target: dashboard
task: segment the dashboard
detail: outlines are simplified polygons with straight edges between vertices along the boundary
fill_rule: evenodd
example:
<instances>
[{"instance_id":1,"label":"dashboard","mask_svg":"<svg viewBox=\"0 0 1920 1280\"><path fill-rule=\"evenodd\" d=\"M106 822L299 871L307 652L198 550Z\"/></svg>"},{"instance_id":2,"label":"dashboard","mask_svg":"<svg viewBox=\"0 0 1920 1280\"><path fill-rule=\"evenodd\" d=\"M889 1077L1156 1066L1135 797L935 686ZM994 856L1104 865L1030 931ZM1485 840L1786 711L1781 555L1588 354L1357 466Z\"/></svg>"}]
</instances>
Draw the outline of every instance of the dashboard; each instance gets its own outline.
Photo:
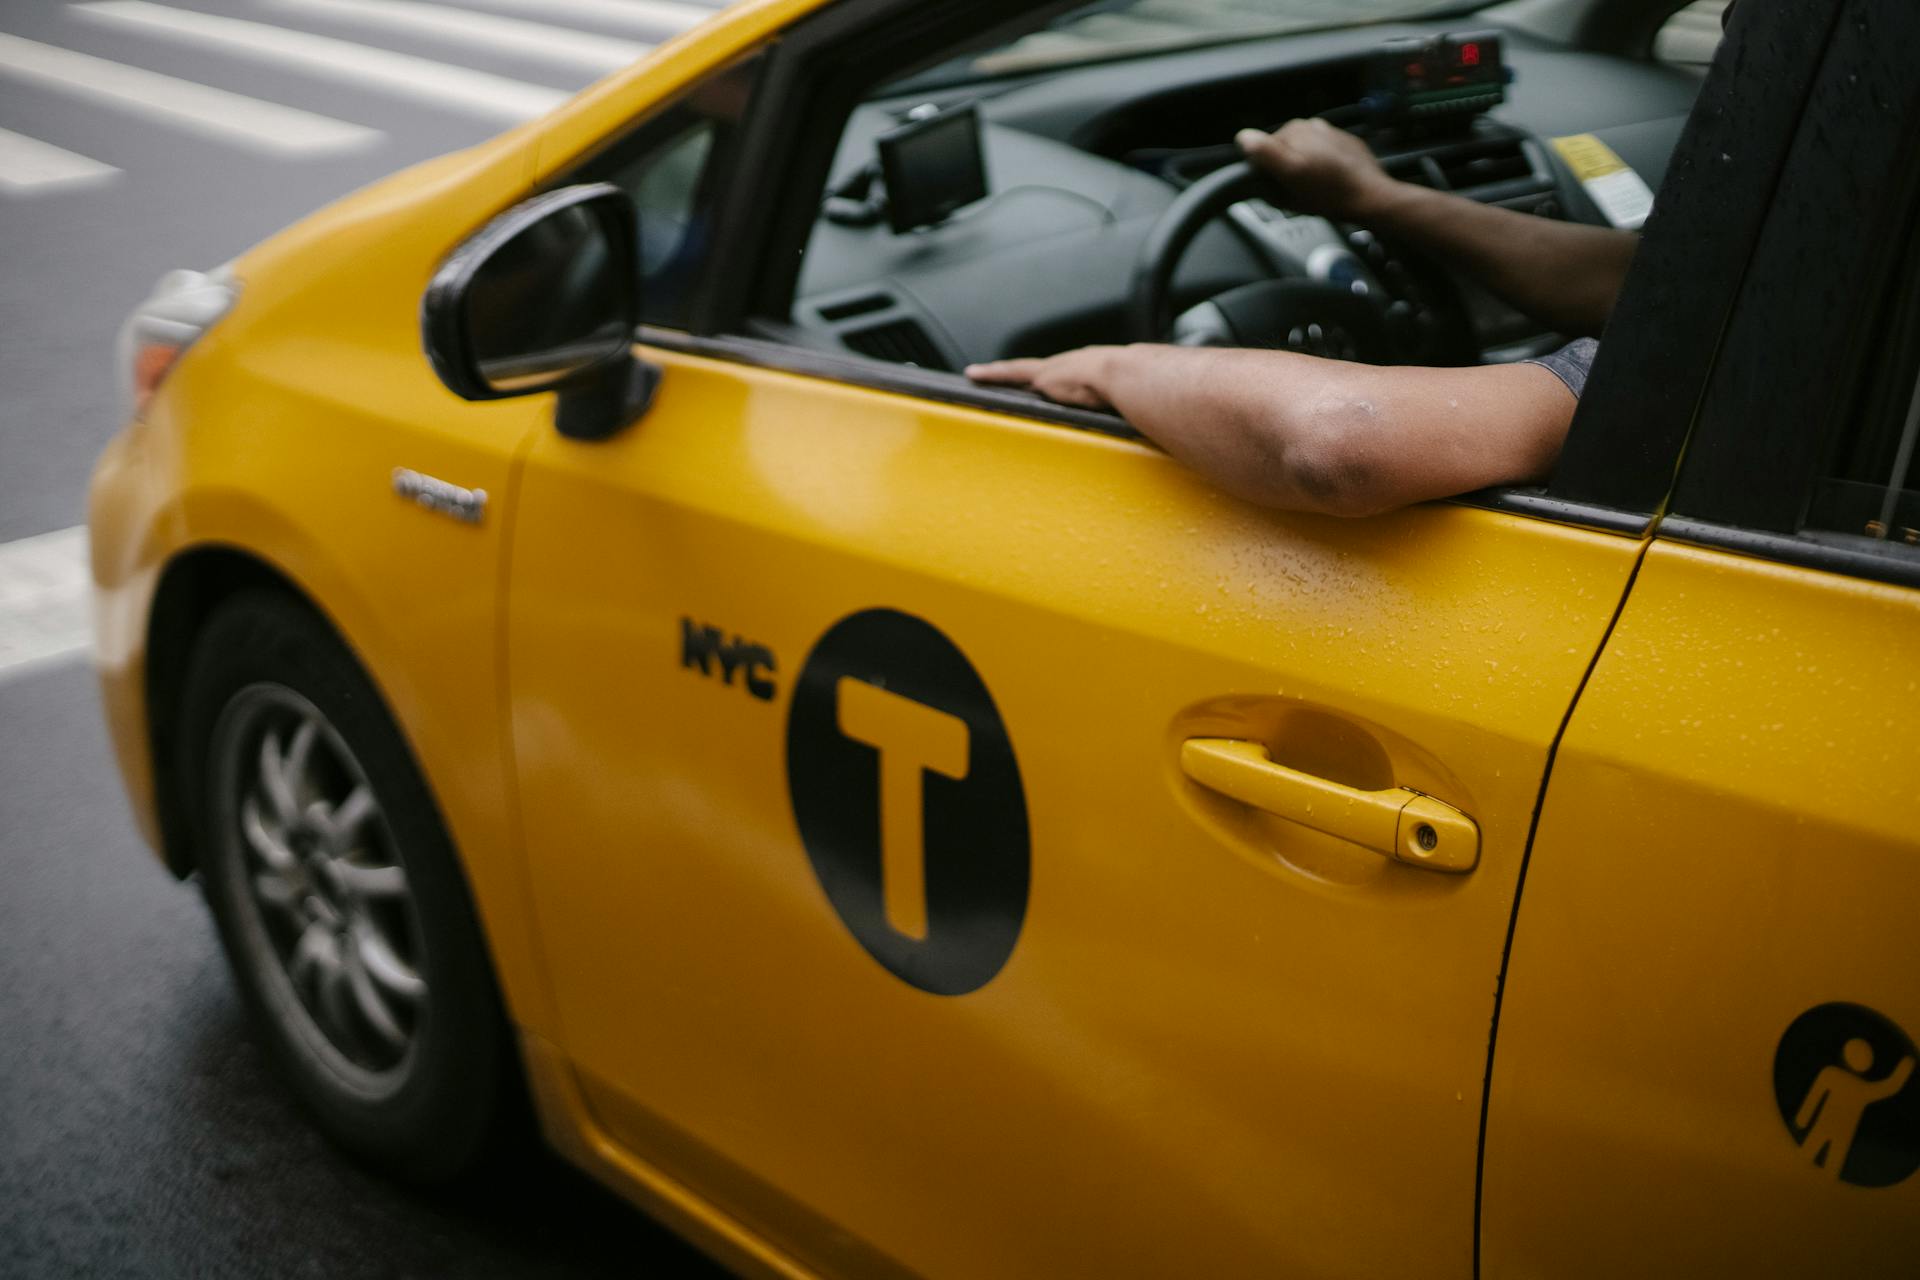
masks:
<instances>
[{"instance_id":1,"label":"dashboard","mask_svg":"<svg viewBox=\"0 0 1920 1280\"><path fill-rule=\"evenodd\" d=\"M1384 41L1434 38L1460 26L1452 23L1402 23L1253 40L872 101L855 109L843 133L829 190L860 182L881 138L914 113L969 104L978 110L989 195L942 223L901 233L885 223L821 217L809 241L788 336L811 346L933 369L956 370L968 362L1054 352L1089 343L1124 341L1133 268L1151 230L1184 187L1238 157L1229 141L1238 130L1341 109L1364 99ZM1375 149L1395 176L1532 213L1605 225L1606 220L1550 144L1553 137L1592 134L1657 190L1699 86L1696 75L1657 64L1583 52L1513 31L1499 31L1512 79L1503 102L1459 132L1391 139ZM1377 271L1382 253L1363 232L1247 202L1205 230L1187 252L1172 283L1176 305L1185 307L1249 282L1325 270L1347 257ZM1558 340L1461 279L1454 281L1471 334L1461 336L1469 358L1500 360L1530 356Z\"/></svg>"}]
</instances>

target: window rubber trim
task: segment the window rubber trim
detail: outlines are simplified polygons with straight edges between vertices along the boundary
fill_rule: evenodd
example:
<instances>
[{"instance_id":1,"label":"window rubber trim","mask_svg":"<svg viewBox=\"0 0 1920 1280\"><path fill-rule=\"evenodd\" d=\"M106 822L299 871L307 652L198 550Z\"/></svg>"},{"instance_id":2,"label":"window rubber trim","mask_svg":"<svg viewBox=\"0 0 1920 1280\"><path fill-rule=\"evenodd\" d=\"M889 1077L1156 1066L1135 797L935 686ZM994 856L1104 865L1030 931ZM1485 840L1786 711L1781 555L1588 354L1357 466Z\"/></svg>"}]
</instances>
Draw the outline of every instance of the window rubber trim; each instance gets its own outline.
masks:
<instances>
[{"instance_id":1,"label":"window rubber trim","mask_svg":"<svg viewBox=\"0 0 1920 1280\"><path fill-rule=\"evenodd\" d=\"M1920 588L1920 548L1909 548L1904 543L1880 542L1865 538L1848 539L1861 545L1857 548L1834 541L1733 526L1693 518L1670 516L1659 522L1658 538L1769 560L1793 567L1829 572L1900 587ZM1848 538L1843 534L1834 534L1835 539Z\"/></svg>"},{"instance_id":2,"label":"window rubber trim","mask_svg":"<svg viewBox=\"0 0 1920 1280\"><path fill-rule=\"evenodd\" d=\"M970 383L961 375L880 361L853 354L838 354L766 339L737 336L702 336L676 330L642 326L637 333L640 344L674 352L810 377L838 383L1084 430L1112 438L1145 443L1145 437L1116 415L1055 404L1033 393Z\"/></svg>"},{"instance_id":3,"label":"window rubber trim","mask_svg":"<svg viewBox=\"0 0 1920 1280\"><path fill-rule=\"evenodd\" d=\"M1655 516L1647 512L1627 510L1558 497L1542 487L1503 487L1478 491L1447 500L1462 505L1542 519L1552 522L1602 532L1640 538L1648 536L1655 523Z\"/></svg>"}]
</instances>

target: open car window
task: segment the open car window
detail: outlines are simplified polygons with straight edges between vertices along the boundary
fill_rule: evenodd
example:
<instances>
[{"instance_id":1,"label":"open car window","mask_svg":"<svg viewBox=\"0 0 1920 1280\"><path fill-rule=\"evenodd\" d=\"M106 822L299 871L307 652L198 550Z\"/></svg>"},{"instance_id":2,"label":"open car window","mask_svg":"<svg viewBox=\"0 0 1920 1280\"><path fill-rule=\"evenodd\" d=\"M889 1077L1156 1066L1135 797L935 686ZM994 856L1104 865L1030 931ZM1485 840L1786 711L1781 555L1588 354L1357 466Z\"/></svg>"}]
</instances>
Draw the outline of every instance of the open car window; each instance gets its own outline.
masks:
<instances>
[{"instance_id":1,"label":"open car window","mask_svg":"<svg viewBox=\"0 0 1920 1280\"><path fill-rule=\"evenodd\" d=\"M1384 57L1413 41L1467 64L1419 120L1399 115L1370 134L1395 176L1537 216L1608 226L1610 219L1555 144L1570 137L1645 193L1658 186L1700 83L1696 76L1648 61L1581 53L1496 27L1457 4L1260 2L1143 0L1075 8L1052 24L917 77L874 85L846 120L803 256L790 314L776 318L801 342L825 351L950 372L975 362L1054 353L1083 345L1172 338L1183 313L1232 290L1278 279L1323 292L1326 314L1303 305L1254 343L1382 363L1461 364L1523 360L1558 348L1567 338L1532 322L1446 266L1360 228L1292 214L1258 198L1238 202L1191 242L1171 279L1173 327L1147 334L1131 318L1143 251L1179 193L1239 157L1233 134L1318 114L1367 128ZM957 72L1043 47L1065 51L1071 35L1086 56L1037 59L1019 76L982 84ZM1159 43L1132 47L1122 65L1092 47L1148 14L1166 18Z\"/></svg>"}]
</instances>

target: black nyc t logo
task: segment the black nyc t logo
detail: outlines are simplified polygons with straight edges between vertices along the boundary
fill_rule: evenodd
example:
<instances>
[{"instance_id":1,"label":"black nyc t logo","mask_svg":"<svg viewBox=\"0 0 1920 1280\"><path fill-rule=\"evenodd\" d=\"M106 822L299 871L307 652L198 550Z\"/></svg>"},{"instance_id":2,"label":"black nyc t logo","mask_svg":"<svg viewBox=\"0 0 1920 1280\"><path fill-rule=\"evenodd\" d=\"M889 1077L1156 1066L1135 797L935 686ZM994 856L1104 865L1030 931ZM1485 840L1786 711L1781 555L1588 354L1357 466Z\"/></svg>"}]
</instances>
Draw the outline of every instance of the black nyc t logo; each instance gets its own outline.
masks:
<instances>
[{"instance_id":1,"label":"black nyc t logo","mask_svg":"<svg viewBox=\"0 0 1920 1280\"><path fill-rule=\"evenodd\" d=\"M788 783L794 814L807 855L833 908L863 947L888 970L919 989L943 996L978 990L999 972L1012 952L1024 920L1030 879L1029 829L1021 777L1006 729L981 678L955 644L929 623L897 611L878 609L851 615L828 630L809 655L794 687L787 737Z\"/></svg>"}]
</instances>

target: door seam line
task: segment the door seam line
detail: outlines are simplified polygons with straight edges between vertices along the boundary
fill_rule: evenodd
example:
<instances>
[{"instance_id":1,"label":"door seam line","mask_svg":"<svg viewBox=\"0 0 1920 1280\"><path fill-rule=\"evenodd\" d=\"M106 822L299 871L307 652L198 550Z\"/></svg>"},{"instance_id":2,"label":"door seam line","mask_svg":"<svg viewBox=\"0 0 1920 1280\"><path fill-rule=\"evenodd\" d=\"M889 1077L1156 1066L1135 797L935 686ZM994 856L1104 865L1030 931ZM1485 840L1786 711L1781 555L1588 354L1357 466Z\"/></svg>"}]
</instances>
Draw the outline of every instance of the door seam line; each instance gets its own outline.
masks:
<instances>
[{"instance_id":1,"label":"door seam line","mask_svg":"<svg viewBox=\"0 0 1920 1280\"><path fill-rule=\"evenodd\" d=\"M1558 752L1576 711L1626 609L1658 527L1657 516L1637 550L1622 593L1587 666L1575 688L1564 715L1550 743L1520 865L1496 982L1481 1100L1475 1172L1472 1276L1478 1280L1482 1272L1482 1230L1484 1214L1484 1181L1493 1074L1498 1028L1526 879Z\"/></svg>"}]
</instances>

